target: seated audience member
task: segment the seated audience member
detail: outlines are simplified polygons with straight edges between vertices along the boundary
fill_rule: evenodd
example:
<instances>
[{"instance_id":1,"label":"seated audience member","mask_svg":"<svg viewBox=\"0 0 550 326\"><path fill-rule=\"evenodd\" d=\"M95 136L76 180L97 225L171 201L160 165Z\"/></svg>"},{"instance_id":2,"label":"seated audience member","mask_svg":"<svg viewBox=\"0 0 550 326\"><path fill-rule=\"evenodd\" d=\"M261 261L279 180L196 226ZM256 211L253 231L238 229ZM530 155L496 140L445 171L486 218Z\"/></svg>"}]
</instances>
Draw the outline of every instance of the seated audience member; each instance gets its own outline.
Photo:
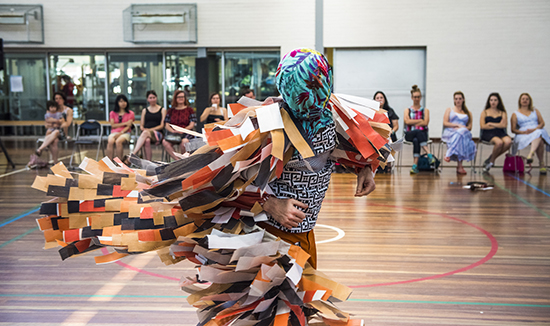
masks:
<instances>
[{"instance_id":1,"label":"seated audience member","mask_svg":"<svg viewBox=\"0 0 550 326\"><path fill-rule=\"evenodd\" d=\"M115 105L114 110L110 112L110 117L111 133L108 138L107 149L107 155L111 160L115 156L114 149L116 144L116 157L123 159L124 144L130 142L132 127L135 120L135 113L129 109L129 103L125 95L120 94L115 100Z\"/></svg>"},{"instance_id":2,"label":"seated audience member","mask_svg":"<svg viewBox=\"0 0 550 326\"><path fill-rule=\"evenodd\" d=\"M210 96L210 107L204 109L203 113L201 114L200 121L206 123L206 124L218 122L222 121L227 120L227 109L220 106L220 97L218 93L212 93Z\"/></svg>"},{"instance_id":3,"label":"seated audience member","mask_svg":"<svg viewBox=\"0 0 550 326\"><path fill-rule=\"evenodd\" d=\"M389 125L392 130L391 135L392 142L398 141L397 140L396 132L399 128L399 117L391 107L390 107L385 94L381 91L378 91L374 94L373 99L381 103L381 108L387 111L388 116L389 120ZM378 171L387 173L391 172L391 163L388 163L383 171L380 166Z\"/></svg>"},{"instance_id":4,"label":"seated audience member","mask_svg":"<svg viewBox=\"0 0 550 326\"><path fill-rule=\"evenodd\" d=\"M45 115L45 119L46 135L43 142L39 148L35 152L36 156L40 157L44 149L49 148L51 153L53 162L57 164L58 158L58 141L64 139L64 133L62 127L65 120L63 113L59 108L58 104L53 101L47 101L47 111Z\"/></svg>"},{"instance_id":5,"label":"seated audience member","mask_svg":"<svg viewBox=\"0 0 550 326\"><path fill-rule=\"evenodd\" d=\"M539 160L540 174L546 174L547 170L544 161L544 149L550 152L550 137L546 130L544 129L545 123L538 109L534 108L531 96L527 93L521 93L519 100L519 109L511 115L511 124L512 132L516 134L514 141L518 150L525 148L530 145L530 151L526 158L528 164L533 163L533 156L535 152Z\"/></svg>"},{"instance_id":6,"label":"seated audience member","mask_svg":"<svg viewBox=\"0 0 550 326\"><path fill-rule=\"evenodd\" d=\"M430 163L434 163L435 159L432 154L431 154L427 145L428 137L429 114L429 110L421 106L420 102L423 95L417 85L413 85L411 91L411 98L413 101L413 105L404 111L405 135L405 139L408 141L413 142L413 149L414 163L410 171L411 174L415 174L419 172L418 165L418 160L421 153L421 148L427 155Z\"/></svg>"},{"instance_id":7,"label":"seated audience member","mask_svg":"<svg viewBox=\"0 0 550 326\"><path fill-rule=\"evenodd\" d=\"M175 91L172 101L171 107L168 111L166 118L166 123L165 127L166 131L166 136L162 143L167 152L173 159L178 160L183 157L175 154L174 145L179 145L181 154L185 153L185 143L188 143L193 136L183 132L177 131L169 125L175 125L189 130L193 130L196 124L196 117L194 109L190 106L187 98L185 92L181 91Z\"/></svg>"},{"instance_id":8,"label":"seated audience member","mask_svg":"<svg viewBox=\"0 0 550 326\"><path fill-rule=\"evenodd\" d=\"M487 172L493 167L497 158L508 151L512 143L511 137L507 135L507 114L499 93L491 93L488 97L484 111L481 113L480 122L480 126L481 132L480 136L481 140L492 143L494 145L492 153L484 162L484 171Z\"/></svg>"},{"instance_id":9,"label":"seated audience member","mask_svg":"<svg viewBox=\"0 0 550 326\"><path fill-rule=\"evenodd\" d=\"M467 174L463 167L463 160L471 161L475 158L476 146L472 138L471 130L472 126L472 117L465 103L465 98L463 93L458 91L453 94L454 108L447 108L447 109L444 115L444 128L442 136L442 140L447 143L447 151L444 159L446 162L457 161L457 174Z\"/></svg>"},{"instance_id":10,"label":"seated audience member","mask_svg":"<svg viewBox=\"0 0 550 326\"><path fill-rule=\"evenodd\" d=\"M153 89L146 92L147 97L148 107L142 110L140 125L140 128L142 132L136 143L135 147L132 153L137 155L143 146L145 153L145 159L150 160L152 159L152 155L151 142L155 144L160 144L163 138L162 132L164 128L164 123L166 116L166 109L157 104L157 94ZM128 163L127 159L124 163Z\"/></svg>"}]
</instances>

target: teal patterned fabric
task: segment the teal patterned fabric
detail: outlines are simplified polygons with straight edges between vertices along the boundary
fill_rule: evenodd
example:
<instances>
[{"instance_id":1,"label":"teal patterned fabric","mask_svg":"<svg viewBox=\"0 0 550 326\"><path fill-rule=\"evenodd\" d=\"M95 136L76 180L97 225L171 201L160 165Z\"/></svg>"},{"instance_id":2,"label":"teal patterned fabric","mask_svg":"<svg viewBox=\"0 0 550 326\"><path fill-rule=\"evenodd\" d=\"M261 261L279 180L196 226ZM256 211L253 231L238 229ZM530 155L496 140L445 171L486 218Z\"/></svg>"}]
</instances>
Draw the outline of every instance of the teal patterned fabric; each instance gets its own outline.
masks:
<instances>
[{"instance_id":1,"label":"teal patterned fabric","mask_svg":"<svg viewBox=\"0 0 550 326\"><path fill-rule=\"evenodd\" d=\"M310 139L322 129L332 122L331 108L327 106L333 89L332 69L324 55L314 50L308 49L295 49L285 55L279 64L276 74L277 87L283 99L289 107L292 115L300 121L307 137Z\"/></svg>"}]
</instances>

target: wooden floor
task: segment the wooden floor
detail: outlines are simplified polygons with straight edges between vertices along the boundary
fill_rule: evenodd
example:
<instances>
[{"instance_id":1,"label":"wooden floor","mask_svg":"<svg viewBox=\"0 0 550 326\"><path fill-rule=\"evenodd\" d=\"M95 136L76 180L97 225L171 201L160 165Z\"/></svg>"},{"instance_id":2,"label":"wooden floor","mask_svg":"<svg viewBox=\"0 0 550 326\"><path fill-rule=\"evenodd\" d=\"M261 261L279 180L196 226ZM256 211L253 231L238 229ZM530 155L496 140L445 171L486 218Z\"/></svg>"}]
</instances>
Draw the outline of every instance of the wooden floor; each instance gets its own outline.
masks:
<instances>
[{"instance_id":1,"label":"wooden floor","mask_svg":"<svg viewBox=\"0 0 550 326\"><path fill-rule=\"evenodd\" d=\"M319 253L319 269L337 281L355 289L350 299L338 306L373 325L550 325L550 176L540 176L536 168L530 175L504 176L501 169L494 168L489 175L471 174L460 178L450 166L440 175L424 173L410 177L407 167L392 175L376 175L377 190L367 198L353 198L355 180L350 174L334 174L316 230ZM195 309L187 304L184 293L178 289L178 279L194 267L186 261L166 268L153 253L129 258L120 263L96 266L91 256L76 257L62 263L56 249L43 250L43 238L35 223L37 204L47 198L44 194L29 187L35 176L47 174L47 170L22 171L33 144L6 142L11 155L18 165L15 170L7 166L4 156L0 154L0 173L16 173L0 176L0 325L196 325ZM483 192L472 192L460 186L472 180L488 181L495 184L495 189Z\"/></svg>"}]
</instances>

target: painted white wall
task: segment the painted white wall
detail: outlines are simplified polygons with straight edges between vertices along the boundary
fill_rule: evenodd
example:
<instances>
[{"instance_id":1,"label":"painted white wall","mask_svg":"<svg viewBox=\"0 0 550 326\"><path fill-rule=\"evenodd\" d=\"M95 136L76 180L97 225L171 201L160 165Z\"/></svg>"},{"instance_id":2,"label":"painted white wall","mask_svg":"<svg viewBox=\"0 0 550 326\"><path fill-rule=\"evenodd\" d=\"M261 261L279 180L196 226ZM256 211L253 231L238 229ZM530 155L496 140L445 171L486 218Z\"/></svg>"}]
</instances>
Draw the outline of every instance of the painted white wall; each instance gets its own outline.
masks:
<instances>
[{"instance_id":1,"label":"painted white wall","mask_svg":"<svg viewBox=\"0 0 550 326\"><path fill-rule=\"evenodd\" d=\"M105 0L83 1L49 0L42 1L44 16L45 44L37 45L6 44L6 48L14 47L49 48L157 48L236 47L262 47L281 48L281 52L285 53L296 47L315 47L315 0L306 0L302 1L284 0L257 1L251 0L195 0L191 1L173 0L163 0L159 3L197 3L198 39L197 44L167 44L153 45L128 43L123 40L122 12L132 4L142 4L156 3L152 0ZM36 0L18 0L17 4L37 4ZM0 2L13 3L13 1L1 0Z\"/></svg>"},{"instance_id":2,"label":"painted white wall","mask_svg":"<svg viewBox=\"0 0 550 326\"><path fill-rule=\"evenodd\" d=\"M479 117L489 94L496 91L500 93L509 114L517 110L517 101L522 92L530 93L536 106L542 113L549 129L550 123L550 0L486 0L482 1L424 0L411 1L401 0L380 1L370 0L324 0L324 46L335 48L408 47L426 46L427 50L427 86L423 91L426 98L426 107L431 111L432 137L439 137L441 133L440 127L445 109L453 105L452 94L459 89L465 93L467 105L473 113L474 120L473 135L479 136ZM393 107L399 111L403 109Z\"/></svg>"},{"instance_id":3,"label":"painted white wall","mask_svg":"<svg viewBox=\"0 0 550 326\"><path fill-rule=\"evenodd\" d=\"M412 2L404 0L377 1L373 0L324 0L324 44L325 48L426 47L426 89L422 90L434 124L440 125L446 108L452 106L452 94L459 89L465 93L467 104L474 116L473 135L479 135L479 117L489 93L499 91L509 112L516 111L519 93L528 92L533 96L535 106L540 109L546 122L550 125L550 36L550 0L466 0L462 1L444 0L419 0ZM198 6L198 43L186 45L161 44L157 45L134 44L123 41L122 11L134 3L155 3L151 0L105 0L83 1L49 0L43 2L45 21L45 45L6 44L6 48L55 50L60 49L134 49L145 48L158 50L174 48L280 48L282 55L295 47L315 47L315 0L195 0ZM19 4L36 4L36 0L18 0ZM440 136L440 128L432 128L434 132L431 136ZM181 3L181 0L163 0L162 3ZM14 3L7 0L0 0L5 3ZM399 112L404 108L394 108Z\"/></svg>"}]
</instances>

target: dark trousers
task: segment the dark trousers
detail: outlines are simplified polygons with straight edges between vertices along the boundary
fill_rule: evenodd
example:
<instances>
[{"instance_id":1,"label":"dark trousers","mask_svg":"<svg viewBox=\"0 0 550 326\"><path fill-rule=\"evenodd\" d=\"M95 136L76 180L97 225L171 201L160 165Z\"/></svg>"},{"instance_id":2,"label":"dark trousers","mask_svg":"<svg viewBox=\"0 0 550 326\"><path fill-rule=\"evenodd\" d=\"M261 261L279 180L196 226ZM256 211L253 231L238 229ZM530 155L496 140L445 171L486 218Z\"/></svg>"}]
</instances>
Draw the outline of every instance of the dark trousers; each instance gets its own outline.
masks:
<instances>
[{"instance_id":1,"label":"dark trousers","mask_svg":"<svg viewBox=\"0 0 550 326\"><path fill-rule=\"evenodd\" d=\"M427 132L423 130L410 130L412 131L407 131L405 135L405 140L410 141L408 142L413 142L413 151L414 157L419 157L420 155L420 151L422 146L426 146L427 145L428 135L427 137Z\"/></svg>"}]
</instances>

